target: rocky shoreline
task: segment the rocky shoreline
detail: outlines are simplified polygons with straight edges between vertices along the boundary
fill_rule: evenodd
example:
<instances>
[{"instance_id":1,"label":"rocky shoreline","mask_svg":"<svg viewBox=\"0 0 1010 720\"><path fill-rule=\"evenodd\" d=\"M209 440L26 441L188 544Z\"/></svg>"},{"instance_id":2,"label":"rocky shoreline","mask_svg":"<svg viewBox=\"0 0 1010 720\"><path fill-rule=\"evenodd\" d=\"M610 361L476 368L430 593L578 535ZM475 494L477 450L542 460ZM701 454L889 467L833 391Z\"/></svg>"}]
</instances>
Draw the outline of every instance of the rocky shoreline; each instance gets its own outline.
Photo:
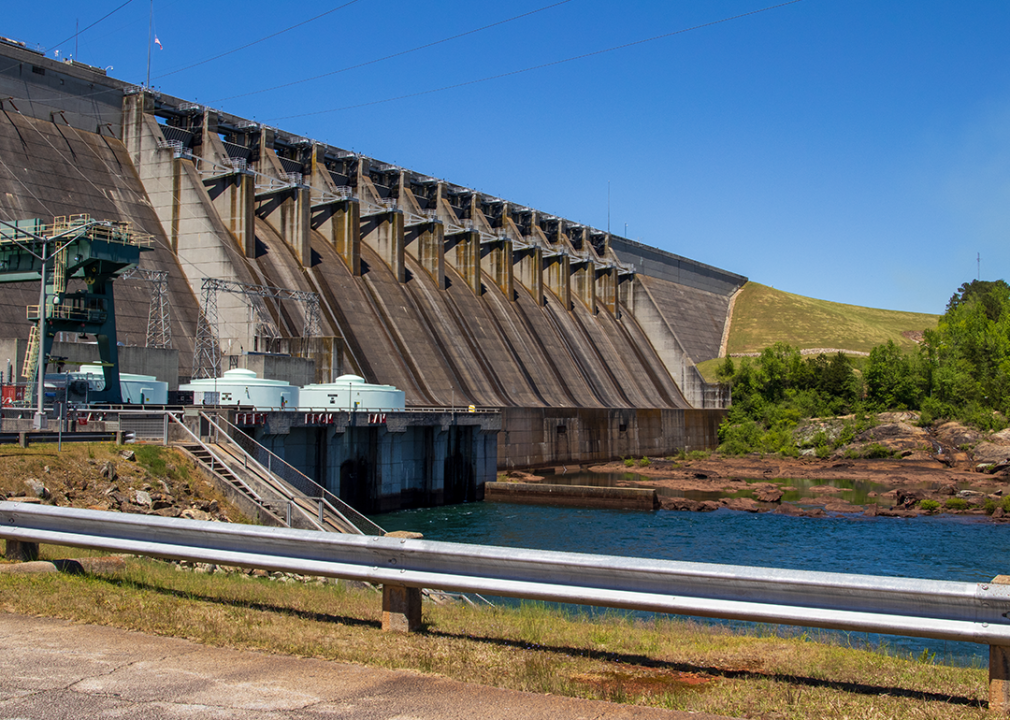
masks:
<instances>
[{"instance_id":1,"label":"rocky shoreline","mask_svg":"<svg viewBox=\"0 0 1010 720\"><path fill-rule=\"evenodd\" d=\"M632 459L589 466L582 470L614 477L616 487L655 488L663 510L705 512L726 508L746 512L772 512L785 515L817 517L840 514L906 518L937 514L949 514L988 517L996 521L1010 521L1010 430L987 434L953 422L930 428L918 427L916 413L888 413L879 415L875 426L857 435L850 444L833 449L827 457L817 457L813 451L792 457L753 454L735 457L712 454L702 457ZM797 429L798 442L819 432L829 436L846 419L813 420ZM869 483L874 487L861 503L850 502L848 489L834 485L841 480L842 484ZM529 473L508 473L513 479L536 482L544 479ZM799 500L782 499L796 489L797 481L804 481L803 495ZM721 494L717 499L694 499L690 495ZM870 448L884 458L864 459Z\"/></svg>"}]
</instances>

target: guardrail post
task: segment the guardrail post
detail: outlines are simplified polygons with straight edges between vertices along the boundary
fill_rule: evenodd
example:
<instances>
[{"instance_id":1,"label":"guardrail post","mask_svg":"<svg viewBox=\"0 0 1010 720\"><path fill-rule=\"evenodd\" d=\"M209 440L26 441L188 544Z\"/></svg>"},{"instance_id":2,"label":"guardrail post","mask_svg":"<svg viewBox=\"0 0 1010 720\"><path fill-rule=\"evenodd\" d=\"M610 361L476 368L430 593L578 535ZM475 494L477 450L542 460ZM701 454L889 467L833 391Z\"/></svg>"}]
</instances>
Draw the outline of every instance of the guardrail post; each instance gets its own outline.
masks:
<instances>
[{"instance_id":1,"label":"guardrail post","mask_svg":"<svg viewBox=\"0 0 1010 720\"><path fill-rule=\"evenodd\" d=\"M1004 715L1010 714L1010 646L989 645L989 712ZM994 578L992 584L1010 585L1010 576L1001 575Z\"/></svg>"},{"instance_id":2,"label":"guardrail post","mask_svg":"<svg viewBox=\"0 0 1010 720\"><path fill-rule=\"evenodd\" d=\"M38 560L39 554L39 543L6 539L5 555L6 559L18 562L32 562Z\"/></svg>"},{"instance_id":3,"label":"guardrail post","mask_svg":"<svg viewBox=\"0 0 1010 720\"><path fill-rule=\"evenodd\" d=\"M414 632L421 629L422 608L421 597L421 592L419 588L391 585L383 585L382 614L382 631L403 632Z\"/></svg>"}]
</instances>

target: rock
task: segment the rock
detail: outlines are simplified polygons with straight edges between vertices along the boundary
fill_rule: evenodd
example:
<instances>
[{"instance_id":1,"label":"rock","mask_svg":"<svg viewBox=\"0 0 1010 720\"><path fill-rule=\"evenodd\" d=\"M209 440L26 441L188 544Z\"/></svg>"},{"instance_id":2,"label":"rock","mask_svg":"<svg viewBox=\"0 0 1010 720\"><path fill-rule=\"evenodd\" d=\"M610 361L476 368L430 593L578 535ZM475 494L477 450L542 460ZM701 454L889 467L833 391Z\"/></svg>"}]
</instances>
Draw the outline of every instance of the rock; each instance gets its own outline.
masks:
<instances>
[{"instance_id":1,"label":"rock","mask_svg":"<svg viewBox=\"0 0 1010 720\"><path fill-rule=\"evenodd\" d=\"M24 482L34 496L41 499L47 499L51 496L49 491L42 482L34 478L27 478Z\"/></svg>"},{"instance_id":2,"label":"rock","mask_svg":"<svg viewBox=\"0 0 1010 720\"><path fill-rule=\"evenodd\" d=\"M790 503L783 503L773 511L776 514L798 517L803 516L806 514L802 509Z\"/></svg>"},{"instance_id":3,"label":"rock","mask_svg":"<svg viewBox=\"0 0 1010 720\"><path fill-rule=\"evenodd\" d=\"M779 503L783 495L782 490L777 487L763 487L754 491L754 499L761 502L774 503Z\"/></svg>"},{"instance_id":4,"label":"rock","mask_svg":"<svg viewBox=\"0 0 1010 720\"><path fill-rule=\"evenodd\" d=\"M844 501L836 500L825 504L825 512L836 513L858 513L864 510L863 506L853 505Z\"/></svg>"},{"instance_id":5,"label":"rock","mask_svg":"<svg viewBox=\"0 0 1010 720\"><path fill-rule=\"evenodd\" d=\"M207 521L213 520L212 516L206 512L203 511L196 508L187 508L180 513L180 517L188 519Z\"/></svg>"},{"instance_id":6,"label":"rock","mask_svg":"<svg viewBox=\"0 0 1010 720\"><path fill-rule=\"evenodd\" d=\"M660 497L660 505L661 509L671 511L687 511L691 512L698 511L701 504L699 501L692 500L680 497Z\"/></svg>"},{"instance_id":7,"label":"rock","mask_svg":"<svg viewBox=\"0 0 1010 720\"><path fill-rule=\"evenodd\" d=\"M989 442L980 442L974 448L971 453L974 460L980 464L1005 464L1010 458L1010 447L1003 445L999 445Z\"/></svg>"},{"instance_id":8,"label":"rock","mask_svg":"<svg viewBox=\"0 0 1010 720\"><path fill-rule=\"evenodd\" d=\"M875 504L870 504L864 509L863 515L867 517L876 517L878 514L879 506Z\"/></svg>"},{"instance_id":9,"label":"rock","mask_svg":"<svg viewBox=\"0 0 1010 720\"><path fill-rule=\"evenodd\" d=\"M121 457L128 461L132 462L136 462L136 456L134 450L124 450L119 453Z\"/></svg>"},{"instance_id":10,"label":"rock","mask_svg":"<svg viewBox=\"0 0 1010 720\"><path fill-rule=\"evenodd\" d=\"M994 511L991 517L996 519L1005 518L1006 514L1002 507L998 506Z\"/></svg>"},{"instance_id":11,"label":"rock","mask_svg":"<svg viewBox=\"0 0 1010 720\"><path fill-rule=\"evenodd\" d=\"M385 537L391 537L405 539L423 539L423 533L401 530L399 531L394 531L385 533Z\"/></svg>"},{"instance_id":12,"label":"rock","mask_svg":"<svg viewBox=\"0 0 1010 720\"><path fill-rule=\"evenodd\" d=\"M697 512L712 512L720 509L721 505L719 502L710 500L702 501L699 506Z\"/></svg>"},{"instance_id":13,"label":"rock","mask_svg":"<svg viewBox=\"0 0 1010 720\"><path fill-rule=\"evenodd\" d=\"M971 490L962 490L956 493L956 497L966 500L969 504L981 504L984 502L985 496L982 492Z\"/></svg>"},{"instance_id":14,"label":"rock","mask_svg":"<svg viewBox=\"0 0 1010 720\"><path fill-rule=\"evenodd\" d=\"M877 512L878 516L884 517L901 518L913 518L918 516L917 512L913 510L908 510L900 508L893 508L887 509L883 508L879 508Z\"/></svg>"},{"instance_id":15,"label":"rock","mask_svg":"<svg viewBox=\"0 0 1010 720\"><path fill-rule=\"evenodd\" d=\"M896 494L896 504L906 508L910 508L918 503L926 497L926 495L923 491L917 490L907 490L899 489Z\"/></svg>"},{"instance_id":16,"label":"rock","mask_svg":"<svg viewBox=\"0 0 1010 720\"><path fill-rule=\"evenodd\" d=\"M756 513L760 511L760 507L755 500L748 498L728 498L721 501L728 509L747 512Z\"/></svg>"},{"instance_id":17,"label":"rock","mask_svg":"<svg viewBox=\"0 0 1010 720\"><path fill-rule=\"evenodd\" d=\"M117 480L118 475L115 464L110 461L106 461L103 465L100 471L101 475L111 481Z\"/></svg>"},{"instance_id":18,"label":"rock","mask_svg":"<svg viewBox=\"0 0 1010 720\"><path fill-rule=\"evenodd\" d=\"M153 503L151 496L147 491L141 490L134 490L132 502L142 507L151 507Z\"/></svg>"}]
</instances>

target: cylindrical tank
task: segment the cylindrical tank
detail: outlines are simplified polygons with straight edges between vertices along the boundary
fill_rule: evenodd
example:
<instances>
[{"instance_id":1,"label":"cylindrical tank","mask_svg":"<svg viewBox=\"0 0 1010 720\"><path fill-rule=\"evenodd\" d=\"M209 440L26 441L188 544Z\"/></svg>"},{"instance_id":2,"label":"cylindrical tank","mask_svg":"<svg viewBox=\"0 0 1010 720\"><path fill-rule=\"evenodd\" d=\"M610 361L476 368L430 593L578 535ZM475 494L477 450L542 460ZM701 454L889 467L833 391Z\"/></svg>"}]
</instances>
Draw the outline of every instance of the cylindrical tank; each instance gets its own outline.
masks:
<instances>
[{"instance_id":1,"label":"cylindrical tank","mask_svg":"<svg viewBox=\"0 0 1010 720\"><path fill-rule=\"evenodd\" d=\"M392 386L366 383L362 377L355 375L341 375L331 383L307 385L300 389L298 405L299 409L314 409L336 411L403 411L405 407L405 393Z\"/></svg>"},{"instance_id":2,"label":"cylindrical tank","mask_svg":"<svg viewBox=\"0 0 1010 720\"><path fill-rule=\"evenodd\" d=\"M220 378L201 378L180 386L180 391L192 391L194 395L194 404L251 406L265 409L270 408L281 409L298 407L299 388L291 385L285 381L259 378L254 371L242 368L227 370Z\"/></svg>"}]
</instances>

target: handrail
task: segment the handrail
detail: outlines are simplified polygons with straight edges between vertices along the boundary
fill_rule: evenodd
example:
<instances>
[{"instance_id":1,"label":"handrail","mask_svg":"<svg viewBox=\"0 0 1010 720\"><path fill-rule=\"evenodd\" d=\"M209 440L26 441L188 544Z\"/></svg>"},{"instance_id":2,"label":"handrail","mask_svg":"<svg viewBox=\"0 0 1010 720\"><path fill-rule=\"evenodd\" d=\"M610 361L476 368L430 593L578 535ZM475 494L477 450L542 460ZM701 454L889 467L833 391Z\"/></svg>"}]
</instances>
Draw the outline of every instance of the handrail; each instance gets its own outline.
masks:
<instances>
[{"instance_id":1,"label":"handrail","mask_svg":"<svg viewBox=\"0 0 1010 720\"><path fill-rule=\"evenodd\" d=\"M165 413L171 422L174 422L182 428L185 432L191 438L205 451L210 455L212 459L226 469L228 468L228 464L208 446L204 443L200 437L195 434L177 417L172 413ZM235 481L251 495L261 507L268 509L259 494L250 487L240 478L235 475ZM212 465L211 470L215 470Z\"/></svg>"},{"instance_id":2,"label":"handrail","mask_svg":"<svg viewBox=\"0 0 1010 720\"><path fill-rule=\"evenodd\" d=\"M265 453L268 459L268 465L266 469L270 474L276 476L271 466L276 462L288 469L298 477L299 481L318 493L318 498L324 501L338 515L365 535L385 535L385 530L314 480L309 477L248 435L244 433L226 417L216 416L221 419L226 426L241 434L242 438L252 444L261 452ZM201 411L201 415L210 423L217 425L206 414ZM304 495L315 498L305 491L301 491ZM278 476L277 476L283 482L289 482ZM228 436L238 444L234 437ZM354 517L352 521L347 515ZM227 430L221 430L227 435ZM337 506L343 509L338 511Z\"/></svg>"},{"instance_id":3,"label":"handrail","mask_svg":"<svg viewBox=\"0 0 1010 720\"><path fill-rule=\"evenodd\" d=\"M282 494L290 503L296 500L296 496L285 481L271 470L265 467L222 428L209 416L201 411L200 416L204 419L231 443L242 455L245 462L251 462L255 469L259 470L262 479L278 492ZM347 518L322 497L314 498L302 493L306 499L314 500L321 504L325 504L345 525L345 530L354 534L364 534L352 521ZM313 517L301 506L297 505L297 510L320 530L326 530L322 520Z\"/></svg>"}]
</instances>

